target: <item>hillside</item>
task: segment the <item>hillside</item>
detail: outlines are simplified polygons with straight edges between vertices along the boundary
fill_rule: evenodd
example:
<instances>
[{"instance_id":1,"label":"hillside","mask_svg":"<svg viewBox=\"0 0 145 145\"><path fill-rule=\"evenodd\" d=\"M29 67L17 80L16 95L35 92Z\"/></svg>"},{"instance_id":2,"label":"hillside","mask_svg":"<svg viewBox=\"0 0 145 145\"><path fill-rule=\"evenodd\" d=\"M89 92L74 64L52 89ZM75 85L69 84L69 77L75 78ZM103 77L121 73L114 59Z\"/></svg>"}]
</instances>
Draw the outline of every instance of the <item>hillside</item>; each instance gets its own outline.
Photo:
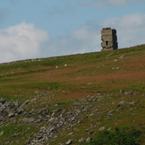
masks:
<instances>
[{"instance_id":1,"label":"hillside","mask_svg":"<svg viewBox=\"0 0 145 145\"><path fill-rule=\"evenodd\" d=\"M0 141L0 145L70 145L84 145L90 142L96 135L105 130L113 130L116 128L133 128L142 132L138 142L142 145L145 145L145 45L135 47L118 50L119 51L91 53L49 58L20 61L4 64L0 64Z\"/></svg>"}]
</instances>

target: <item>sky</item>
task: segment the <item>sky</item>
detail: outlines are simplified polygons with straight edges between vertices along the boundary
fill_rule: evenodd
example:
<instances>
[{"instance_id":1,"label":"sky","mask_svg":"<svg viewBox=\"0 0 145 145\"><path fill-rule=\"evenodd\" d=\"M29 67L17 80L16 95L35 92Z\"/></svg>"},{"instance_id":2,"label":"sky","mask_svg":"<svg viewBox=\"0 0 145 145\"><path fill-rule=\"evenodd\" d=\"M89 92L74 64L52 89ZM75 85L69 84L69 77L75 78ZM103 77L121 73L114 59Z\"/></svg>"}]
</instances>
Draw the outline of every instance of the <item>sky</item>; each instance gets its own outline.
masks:
<instances>
[{"instance_id":1,"label":"sky","mask_svg":"<svg viewBox=\"0 0 145 145\"><path fill-rule=\"evenodd\" d=\"M117 29L119 48L128 47L145 43L145 0L0 0L0 62L6 62L24 59L46 57L64 55L72 54L99 51L101 50L100 42L101 44L100 32L103 27L111 27Z\"/></svg>"}]
</instances>

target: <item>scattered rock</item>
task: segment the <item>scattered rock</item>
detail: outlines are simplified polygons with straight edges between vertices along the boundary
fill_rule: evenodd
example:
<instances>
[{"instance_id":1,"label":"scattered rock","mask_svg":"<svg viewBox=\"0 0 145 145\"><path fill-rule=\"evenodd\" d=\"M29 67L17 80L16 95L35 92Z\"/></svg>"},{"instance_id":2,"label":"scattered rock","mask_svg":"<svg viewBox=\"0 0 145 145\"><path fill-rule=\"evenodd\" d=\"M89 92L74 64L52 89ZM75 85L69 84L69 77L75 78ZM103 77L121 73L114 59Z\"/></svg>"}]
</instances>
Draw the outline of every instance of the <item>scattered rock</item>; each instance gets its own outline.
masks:
<instances>
[{"instance_id":1,"label":"scattered rock","mask_svg":"<svg viewBox=\"0 0 145 145\"><path fill-rule=\"evenodd\" d=\"M89 137L86 139L86 143L90 143L92 139Z\"/></svg>"},{"instance_id":2,"label":"scattered rock","mask_svg":"<svg viewBox=\"0 0 145 145\"><path fill-rule=\"evenodd\" d=\"M71 145L72 144L72 140L70 139L64 144L69 145Z\"/></svg>"},{"instance_id":3,"label":"scattered rock","mask_svg":"<svg viewBox=\"0 0 145 145\"><path fill-rule=\"evenodd\" d=\"M10 118L11 118L15 116L15 113L11 112L8 114L9 119Z\"/></svg>"},{"instance_id":4,"label":"scattered rock","mask_svg":"<svg viewBox=\"0 0 145 145\"><path fill-rule=\"evenodd\" d=\"M122 55L118 58L120 59L124 59L124 57L126 56Z\"/></svg>"},{"instance_id":5,"label":"scattered rock","mask_svg":"<svg viewBox=\"0 0 145 145\"><path fill-rule=\"evenodd\" d=\"M103 131L107 128L103 126L99 128L99 131Z\"/></svg>"},{"instance_id":6,"label":"scattered rock","mask_svg":"<svg viewBox=\"0 0 145 145\"><path fill-rule=\"evenodd\" d=\"M119 67L112 67L112 70L119 70L121 68Z\"/></svg>"},{"instance_id":7,"label":"scattered rock","mask_svg":"<svg viewBox=\"0 0 145 145\"><path fill-rule=\"evenodd\" d=\"M84 142L84 138L80 138L78 141L79 143L83 143Z\"/></svg>"},{"instance_id":8,"label":"scattered rock","mask_svg":"<svg viewBox=\"0 0 145 145\"><path fill-rule=\"evenodd\" d=\"M114 62L118 62L118 59L114 59Z\"/></svg>"},{"instance_id":9,"label":"scattered rock","mask_svg":"<svg viewBox=\"0 0 145 145\"><path fill-rule=\"evenodd\" d=\"M5 99L1 98L0 99L0 122L4 121L9 118L12 118L18 115L19 115L24 112L23 105L19 104L16 100L16 102L6 101Z\"/></svg>"},{"instance_id":10,"label":"scattered rock","mask_svg":"<svg viewBox=\"0 0 145 145\"><path fill-rule=\"evenodd\" d=\"M109 111L107 114L108 117L112 117L113 115L113 111Z\"/></svg>"},{"instance_id":11,"label":"scattered rock","mask_svg":"<svg viewBox=\"0 0 145 145\"><path fill-rule=\"evenodd\" d=\"M136 103L133 101L129 102L130 107L131 106L134 106Z\"/></svg>"},{"instance_id":12,"label":"scattered rock","mask_svg":"<svg viewBox=\"0 0 145 145\"><path fill-rule=\"evenodd\" d=\"M126 101L123 100L119 102L117 106L120 107L122 107L126 105Z\"/></svg>"},{"instance_id":13,"label":"scattered rock","mask_svg":"<svg viewBox=\"0 0 145 145\"><path fill-rule=\"evenodd\" d=\"M64 67L67 67L68 65L69 64L64 64Z\"/></svg>"},{"instance_id":14,"label":"scattered rock","mask_svg":"<svg viewBox=\"0 0 145 145\"><path fill-rule=\"evenodd\" d=\"M43 118L46 118L47 126L42 128L28 141L27 145L38 145L48 143L48 140L55 137L57 132L62 128L68 129L68 130L72 129L74 125L81 124L79 123L83 120L83 116L81 114L86 112L92 107L92 103L98 101L98 98L102 98L102 96L98 95L100 96L96 95L98 96L89 96L84 99L84 97L82 100L78 101L77 102L72 104L72 106L70 110L63 109L59 109L53 110L49 115L47 111L41 110L39 113L43 121L46 120ZM71 144L72 144L72 140L68 140L68 145ZM88 133L91 134L92 132L90 129ZM70 135L74 133L72 131L71 133L67 135ZM54 106L57 107L56 103ZM43 113L44 115L44 116L42 115Z\"/></svg>"},{"instance_id":15,"label":"scattered rock","mask_svg":"<svg viewBox=\"0 0 145 145\"><path fill-rule=\"evenodd\" d=\"M73 135L73 132L71 132L68 134L69 136Z\"/></svg>"}]
</instances>

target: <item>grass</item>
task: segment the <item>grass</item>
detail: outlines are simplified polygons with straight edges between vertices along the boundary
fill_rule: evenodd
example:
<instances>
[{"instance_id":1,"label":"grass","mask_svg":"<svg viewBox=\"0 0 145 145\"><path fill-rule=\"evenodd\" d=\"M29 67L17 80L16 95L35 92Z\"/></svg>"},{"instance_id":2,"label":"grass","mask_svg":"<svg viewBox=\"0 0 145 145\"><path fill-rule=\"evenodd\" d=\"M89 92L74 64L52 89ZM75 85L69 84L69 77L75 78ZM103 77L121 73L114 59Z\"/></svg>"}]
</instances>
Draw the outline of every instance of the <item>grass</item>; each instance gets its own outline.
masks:
<instances>
[{"instance_id":1,"label":"grass","mask_svg":"<svg viewBox=\"0 0 145 145\"><path fill-rule=\"evenodd\" d=\"M47 107L51 111L57 108L70 108L73 102L87 96L92 96L98 94L98 93L103 94L104 98L98 103L94 103L92 108L85 114L83 114L85 119L77 126L73 128L74 134L72 137L75 141L75 145L79 143L77 141L82 137L87 138L88 135L85 130L91 127L91 123L97 125L92 129L94 133L92 135L94 138L100 127L104 126L107 128L112 128L113 130L117 127L119 128L125 125L140 129L145 122L145 110L144 106L145 102L145 52L145 45L141 45L132 48L128 48L110 52L97 52L66 56L30 60L20 61L4 64L0 64L0 96L7 99L7 100L24 102L25 100L29 100L30 102L27 109L37 111L42 108ZM37 131L37 124L31 125L22 124L18 120L18 124L13 123L10 121L6 124L0 126L0 143L6 144L10 141L12 145L24 145L26 140ZM52 141L51 145L55 145L61 142L65 142L71 137L68 135L71 131L69 130L60 130L56 139ZM131 102L136 102L135 107L126 108L117 112L116 109L118 103L123 100ZM108 118L106 114L113 109L113 114L112 118ZM129 94L124 95L124 92L134 92ZM145 144L145 140L143 136L142 142ZM93 117L88 115L94 113ZM65 132L62 137L61 132ZM98 109L98 113L94 111ZM114 132L110 133L114 135ZM14 137L13 134L17 134Z\"/></svg>"},{"instance_id":2,"label":"grass","mask_svg":"<svg viewBox=\"0 0 145 145\"><path fill-rule=\"evenodd\" d=\"M86 145L140 145L139 140L139 139L141 135L141 131L134 129L123 129L125 128L121 129L123 128L119 129L117 128L113 131L105 131L97 135L96 138L95 138L88 144Z\"/></svg>"},{"instance_id":3,"label":"grass","mask_svg":"<svg viewBox=\"0 0 145 145\"><path fill-rule=\"evenodd\" d=\"M35 132L36 132L37 128L36 130L37 127L35 125L35 127L31 125L23 124L16 124L8 123L10 124L6 124L0 127L0 144L11 145L22 145L26 144L28 138Z\"/></svg>"}]
</instances>

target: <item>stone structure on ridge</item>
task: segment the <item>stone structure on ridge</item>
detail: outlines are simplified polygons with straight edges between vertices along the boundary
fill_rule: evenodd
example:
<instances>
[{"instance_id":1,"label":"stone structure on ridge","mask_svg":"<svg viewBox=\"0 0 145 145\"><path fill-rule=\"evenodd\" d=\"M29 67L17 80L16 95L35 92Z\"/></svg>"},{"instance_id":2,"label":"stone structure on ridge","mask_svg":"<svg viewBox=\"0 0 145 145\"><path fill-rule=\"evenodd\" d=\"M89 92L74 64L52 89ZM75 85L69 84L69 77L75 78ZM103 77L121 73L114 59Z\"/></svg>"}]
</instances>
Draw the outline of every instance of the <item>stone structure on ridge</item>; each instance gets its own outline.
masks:
<instances>
[{"instance_id":1,"label":"stone structure on ridge","mask_svg":"<svg viewBox=\"0 0 145 145\"><path fill-rule=\"evenodd\" d=\"M103 28L101 32L101 37L102 41L101 45L103 50L117 50L118 48L117 35L117 31L115 29L111 29L110 27L106 28Z\"/></svg>"}]
</instances>

